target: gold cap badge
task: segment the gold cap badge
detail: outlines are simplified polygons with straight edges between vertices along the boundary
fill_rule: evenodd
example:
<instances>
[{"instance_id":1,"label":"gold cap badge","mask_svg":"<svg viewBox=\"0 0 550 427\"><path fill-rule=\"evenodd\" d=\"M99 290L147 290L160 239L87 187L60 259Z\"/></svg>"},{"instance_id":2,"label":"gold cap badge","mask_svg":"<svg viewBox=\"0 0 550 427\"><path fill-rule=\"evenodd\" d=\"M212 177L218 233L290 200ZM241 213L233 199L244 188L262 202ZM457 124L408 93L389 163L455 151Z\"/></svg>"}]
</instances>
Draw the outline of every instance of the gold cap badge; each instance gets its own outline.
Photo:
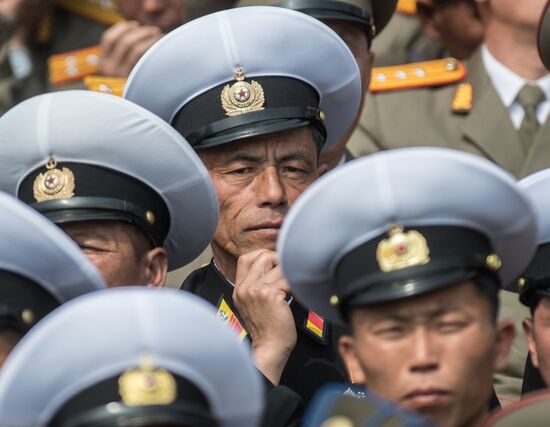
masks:
<instances>
[{"instance_id":1,"label":"gold cap badge","mask_svg":"<svg viewBox=\"0 0 550 427\"><path fill-rule=\"evenodd\" d=\"M177 394L177 386L174 377L166 370L155 368L153 361L150 357L145 356L142 360L139 368L128 370L121 375L119 379L119 393L123 403L127 406L131 406L168 405L175 401Z\"/></svg>"},{"instance_id":2,"label":"gold cap badge","mask_svg":"<svg viewBox=\"0 0 550 427\"><path fill-rule=\"evenodd\" d=\"M34 197L38 203L49 200L66 199L74 197L75 183L74 175L71 170L65 167L61 169L57 169L57 161L51 156L46 164L47 172L39 174L35 179L33 188Z\"/></svg>"},{"instance_id":3,"label":"gold cap badge","mask_svg":"<svg viewBox=\"0 0 550 427\"><path fill-rule=\"evenodd\" d=\"M227 85L224 88L221 95L222 106L227 116L234 116L256 111L260 111L264 109L265 99L264 91L261 85L255 81L249 83L245 81L245 74L243 68L237 67L234 78L238 81L231 86Z\"/></svg>"},{"instance_id":4,"label":"gold cap badge","mask_svg":"<svg viewBox=\"0 0 550 427\"><path fill-rule=\"evenodd\" d=\"M380 269L384 272L388 272L414 266L427 264L430 260L427 242L423 235L417 231L412 230L405 233L402 227L396 226L390 229L388 238L381 241L378 246L376 254L377 259Z\"/></svg>"}]
</instances>

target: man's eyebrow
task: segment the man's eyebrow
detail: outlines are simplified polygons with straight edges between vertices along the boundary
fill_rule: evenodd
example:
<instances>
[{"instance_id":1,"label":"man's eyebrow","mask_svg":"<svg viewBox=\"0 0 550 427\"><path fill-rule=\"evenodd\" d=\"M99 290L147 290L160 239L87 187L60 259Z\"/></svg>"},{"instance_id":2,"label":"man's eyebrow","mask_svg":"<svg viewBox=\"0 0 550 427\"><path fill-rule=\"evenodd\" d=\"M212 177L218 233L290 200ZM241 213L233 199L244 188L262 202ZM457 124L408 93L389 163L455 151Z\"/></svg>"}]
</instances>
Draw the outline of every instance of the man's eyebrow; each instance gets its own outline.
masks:
<instances>
[{"instance_id":1,"label":"man's eyebrow","mask_svg":"<svg viewBox=\"0 0 550 427\"><path fill-rule=\"evenodd\" d=\"M227 157L229 158L227 160L228 163L235 162L258 162L260 159L260 157L255 155L243 152L237 152Z\"/></svg>"},{"instance_id":2,"label":"man's eyebrow","mask_svg":"<svg viewBox=\"0 0 550 427\"><path fill-rule=\"evenodd\" d=\"M108 234L102 230L98 230L82 229L80 230L67 230L66 233L73 239L91 239L108 240Z\"/></svg>"}]
</instances>

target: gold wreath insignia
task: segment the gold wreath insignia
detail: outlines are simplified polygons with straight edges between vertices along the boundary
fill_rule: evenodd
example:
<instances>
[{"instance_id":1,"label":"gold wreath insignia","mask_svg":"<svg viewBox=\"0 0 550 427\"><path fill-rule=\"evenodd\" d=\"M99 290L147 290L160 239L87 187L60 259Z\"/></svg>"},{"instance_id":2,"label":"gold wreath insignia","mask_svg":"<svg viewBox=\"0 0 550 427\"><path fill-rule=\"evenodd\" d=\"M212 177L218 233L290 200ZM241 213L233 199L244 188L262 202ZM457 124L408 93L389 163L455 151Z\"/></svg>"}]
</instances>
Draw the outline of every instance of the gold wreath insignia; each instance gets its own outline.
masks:
<instances>
[{"instance_id":1,"label":"gold wreath insignia","mask_svg":"<svg viewBox=\"0 0 550 427\"><path fill-rule=\"evenodd\" d=\"M238 67L235 74L235 79L238 81L232 85L226 85L221 94L221 100L222 106L227 116L234 116L256 111L260 111L264 109L265 99L265 94L262 86L257 81L246 82L244 70L240 67Z\"/></svg>"},{"instance_id":2,"label":"gold wreath insignia","mask_svg":"<svg viewBox=\"0 0 550 427\"><path fill-rule=\"evenodd\" d=\"M71 198L74 196L75 186L75 178L73 172L68 168L57 169L57 162L52 158L50 158L46 165L47 171L44 173L40 173L35 179L33 186L33 194L36 201L41 202L50 200L65 199Z\"/></svg>"},{"instance_id":3,"label":"gold wreath insignia","mask_svg":"<svg viewBox=\"0 0 550 427\"><path fill-rule=\"evenodd\" d=\"M402 227L393 227L389 232L389 237L381 241L378 246L376 254L377 260L381 271L385 272L389 272L415 266L426 264L430 262L429 254L430 252L426 240L422 234L414 230L409 231L405 233Z\"/></svg>"},{"instance_id":4,"label":"gold wreath insignia","mask_svg":"<svg viewBox=\"0 0 550 427\"><path fill-rule=\"evenodd\" d=\"M119 378L118 382L119 386L119 394L124 404L131 407L155 405L168 405L174 402L177 397L177 385L173 376L167 371L162 369L156 368L150 358L144 358L139 368L125 371Z\"/></svg>"}]
</instances>

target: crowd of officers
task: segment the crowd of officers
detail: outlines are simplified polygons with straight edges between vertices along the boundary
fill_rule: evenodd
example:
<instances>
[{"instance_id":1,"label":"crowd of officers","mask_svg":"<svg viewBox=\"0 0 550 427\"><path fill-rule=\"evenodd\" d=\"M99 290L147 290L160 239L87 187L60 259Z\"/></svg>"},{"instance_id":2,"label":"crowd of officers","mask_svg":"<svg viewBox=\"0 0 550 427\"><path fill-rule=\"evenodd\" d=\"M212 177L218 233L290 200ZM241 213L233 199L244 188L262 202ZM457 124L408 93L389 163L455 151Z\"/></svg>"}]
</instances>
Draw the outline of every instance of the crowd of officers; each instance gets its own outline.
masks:
<instances>
[{"instance_id":1,"label":"crowd of officers","mask_svg":"<svg viewBox=\"0 0 550 427\"><path fill-rule=\"evenodd\" d=\"M0 0L0 427L241 427L272 426L543 427L550 418L550 279L550 1L541 0Z\"/></svg>"}]
</instances>

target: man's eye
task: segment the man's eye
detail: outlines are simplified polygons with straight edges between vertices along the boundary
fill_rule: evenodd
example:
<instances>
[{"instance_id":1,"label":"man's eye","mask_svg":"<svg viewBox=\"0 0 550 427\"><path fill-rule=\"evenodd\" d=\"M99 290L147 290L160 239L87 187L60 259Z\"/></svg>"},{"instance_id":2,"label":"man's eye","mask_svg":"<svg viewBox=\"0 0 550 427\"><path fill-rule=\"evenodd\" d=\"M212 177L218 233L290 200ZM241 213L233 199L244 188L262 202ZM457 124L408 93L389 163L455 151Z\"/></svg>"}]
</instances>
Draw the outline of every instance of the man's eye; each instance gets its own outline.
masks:
<instances>
[{"instance_id":1,"label":"man's eye","mask_svg":"<svg viewBox=\"0 0 550 427\"><path fill-rule=\"evenodd\" d=\"M437 325L439 331L446 333L450 333L459 331L466 327L467 323L463 321L440 321Z\"/></svg>"},{"instance_id":2,"label":"man's eye","mask_svg":"<svg viewBox=\"0 0 550 427\"><path fill-rule=\"evenodd\" d=\"M304 169L296 167L291 166L287 166L283 168L284 173L297 174L305 174L308 172L304 170Z\"/></svg>"},{"instance_id":3,"label":"man's eye","mask_svg":"<svg viewBox=\"0 0 550 427\"><path fill-rule=\"evenodd\" d=\"M232 170L231 173L237 175L245 175L250 174L254 172L254 168L250 167L242 167L244 168L240 168Z\"/></svg>"},{"instance_id":4,"label":"man's eye","mask_svg":"<svg viewBox=\"0 0 550 427\"><path fill-rule=\"evenodd\" d=\"M380 328L376 330L376 334L380 336L385 337L391 338L398 337L404 334L406 330L404 326L398 325L392 325L394 326L380 327Z\"/></svg>"}]
</instances>

